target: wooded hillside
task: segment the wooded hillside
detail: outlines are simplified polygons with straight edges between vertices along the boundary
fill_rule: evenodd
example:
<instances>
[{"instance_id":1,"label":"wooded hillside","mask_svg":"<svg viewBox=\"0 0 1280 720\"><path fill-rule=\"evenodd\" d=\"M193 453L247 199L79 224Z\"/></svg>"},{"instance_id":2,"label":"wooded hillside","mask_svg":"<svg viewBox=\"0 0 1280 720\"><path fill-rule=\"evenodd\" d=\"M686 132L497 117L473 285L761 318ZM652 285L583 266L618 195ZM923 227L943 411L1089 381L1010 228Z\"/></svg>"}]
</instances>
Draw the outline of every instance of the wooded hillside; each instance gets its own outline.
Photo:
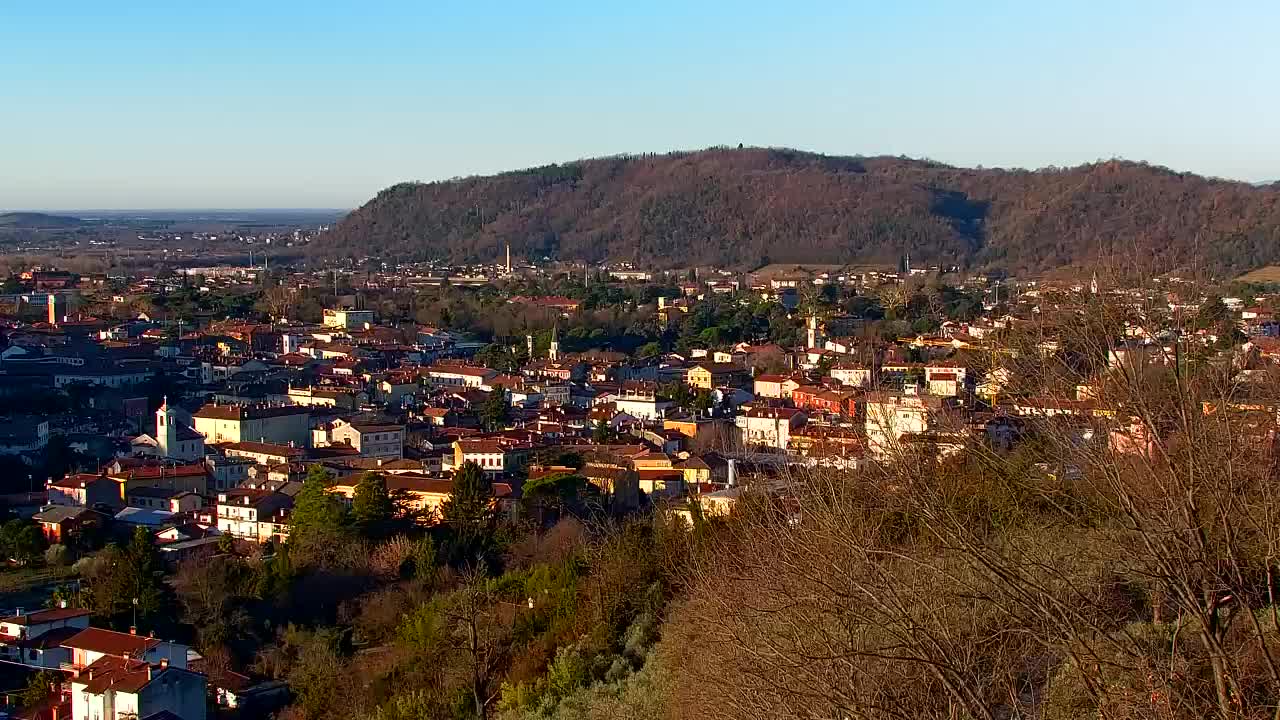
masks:
<instances>
[{"instance_id":1,"label":"wooded hillside","mask_svg":"<svg viewBox=\"0 0 1280 720\"><path fill-rule=\"evenodd\" d=\"M897 262L906 251L914 261L1030 272L1102 260L1130 263L1143 272L1194 268L1222 274L1280 261L1280 189L1212 179L1138 163L1110 161L1066 169L1016 170L964 169L911 159L833 157L788 150L758 149L711 149L700 152L602 158L475 178L431 183L406 183L387 188L312 245L319 256L470 260L499 259L508 241L516 258L635 262L661 267L707 264L750 267L767 262Z\"/></svg>"}]
</instances>

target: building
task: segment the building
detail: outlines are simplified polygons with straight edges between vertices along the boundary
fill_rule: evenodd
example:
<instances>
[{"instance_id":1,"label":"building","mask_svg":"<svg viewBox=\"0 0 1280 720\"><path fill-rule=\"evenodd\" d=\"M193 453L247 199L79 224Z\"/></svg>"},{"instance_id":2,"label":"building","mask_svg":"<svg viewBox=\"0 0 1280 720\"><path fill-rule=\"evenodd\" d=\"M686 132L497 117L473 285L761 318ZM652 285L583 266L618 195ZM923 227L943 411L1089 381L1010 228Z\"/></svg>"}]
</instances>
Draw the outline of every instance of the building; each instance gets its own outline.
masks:
<instances>
[{"instance_id":1,"label":"building","mask_svg":"<svg viewBox=\"0 0 1280 720\"><path fill-rule=\"evenodd\" d=\"M341 388L296 388L290 387L287 392L288 401L295 405L310 407L321 407L336 408L341 410L354 411L361 402L361 395L352 390Z\"/></svg>"},{"instance_id":2,"label":"building","mask_svg":"<svg viewBox=\"0 0 1280 720\"><path fill-rule=\"evenodd\" d=\"M816 464L848 468L855 467L865 453L865 439L859 428L825 425L807 424L791 433L788 451L797 456L808 458Z\"/></svg>"},{"instance_id":3,"label":"building","mask_svg":"<svg viewBox=\"0 0 1280 720\"><path fill-rule=\"evenodd\" d=\"M113 516L113 520L116 525L126 525L143 527L155 531L175 522L175 513L165 509L134 507L125 507Z\"/></svg>"},{"instance_id":4,"label":"building","mask_svg":"<svg viewBox=\"0 0 1280 720\"><path fill-rule=\"evenodd\" d=\"M303 459L306 453L303 448L288 444L281 444L247 441L220 444L219 448L227 458L249 458L256 464L269 466L298 461Z\"/></svg>"},{"instance_id":5,"label":"building","mask_svg":"<svg viewBox=\"0 0 1280 720\"><path fill-rule=\"evenodd\" d=\"M205 441L203 436L185 423L179 421L178 414L168 405L167 396L155 413L156 426L155 435L157 454L163 458L185 461L195 461L203 458Z\"/></svg>"},{"instance_id":6,"label":"building","mask_svg":"<svg viewBox=\"0 0 1280 720\"><path fill-rule=\"evenodd\" d=\"M867 387L871 386L872 370L868 367L852 364L838 363L830 368L829 376L843 385L853 387Z\"/></svg>"},{"instance_id":7,"label":"building","mask_svg":"<svg viewBox=\"0 0 1280 720\"><path fill-rule=\"evenodd\" d=\"M0 454L7 455L15 455L43 450L47 446L50 427L47 419L34 416L20 416L0 420Z\"/></svg>"},{"instance_id":8,"label":"building","mask_svg":"<svg viewBox=\"0 0 1280 720\"><path fill-rule=\"evenodd\" d=\"M609 277L618 280L626 281L649 282L653 280L653 272L637 270L618 269L609 271Z\"/></svg>"},{"instance_id":9,"label":"building","mask_svg":"<svg viewBox=\"0 0 1280 720\"><path fill-rule=\"evenodd\" d=\"M731 363L699 363L690 368L687 375L687 383L692 387L709 390L718 387L734 384L743 374L743 369L738 365Z\"/></svg>"},{"instance_id":10,"label":"building","mask_svg":"<svg viewBox=\"0 0 1280 720\"><path fill-rule=\"evenodd\" d=\"M401 374L392 374L381 379L376 385L376 398L390 407L398 407L403 405L407 399L413 398L421 389L414 377Z\"/></svg>"},{"instance_id":11,"label":"building","mask_svg":"<svg viewBox=\"0 0 1280 720\"><path fill-rule=\"evenodd\" d=\"M639 474L626 457L613 455L609 453L603 453L593 458L578 472L610 499L611 506L618 509L633 509L639 506L640 499Z\"/></svg>"},{"instance_id":12,"label":"building","mask_svg":"<svg viewBox=\"0 0 1280 720\"><path fill-rule=\"evenodd\" d=\"M824 413L834 414L853 417L856 413L857 393L848 391L832 390L815 386L800 386L793 391L792 398L794 405L798 408Z\"/></svg>"},{"instance_id":13,"label":"building","mask_svg":"<svg viewBox=\"0 0 1280 720\"><path fill-rule=\"evenodd\" d=\"M141 487L163 488L174 491L183 491L204 494L208 494L209 474L207 466L203 462L184 465L172 466L148 466L129 468L122 468L107 473L106 477L117 484L118 505L123 506L129 492Z\"/></svg>"},{"instance_id":14,"label":"building","mask_svg":"<svg viewBox=\"0 0 1280 720\"><path fill-rule=\"evenodd\" d=\"M293 506L293 498L285 494L261 490L237 489L217 494L216 521L219 532L237 538L262 543L284 541L288 535L287 515Z\"/></svg>"},{"instance_id":15,"label":"building","mask_svg":"<svg viewBox=\"0 0 1280 720\"><path fill-rule=\"evenodd\" d=\"M801 386L800 382L790 376L774 374L763 374L754 378L753 387L754 395L760 397L778 399L790 398L794 390Z\"/></svg>"},{"instance_id":16,"label":"building","mask_svg":"<svg viewBox=\"0 0 1280 720\"><path fill-rule=\"evenodd\" d=\"M102 658L86 667L71 680L71 720L135 720L151 718L202 720L206 717L206 679L204 675L178 667L164 658L157 664L127 656L110 655Z\"/></svg>"},{"instance_id":17,"label":"building","mask_svg":"<svg viewBox=\"0 0 1280 720\"><path fill-rule=\"evenodd\" d=\"M927 379L927 390L930 395L949 397L955 397L961 395L964 388L963 380L954 372L934 372Z\"/></svg>"},{"instance_id":18,"label":"building","mask_svg":"<svg viewBox=\"0 0 1280 720\"><path fill-rule=\"evenodd\" d=\"M683 472L685 486L691 488L698 488L711 484L723 484L727 482L728 470L728 461L716 453L708 453L701 456L692 456L675 466Z\"/></svg>"},{"instance_id":19,"label":"building","mask_svg":"<svg viewBox=\"0 0 1280 720\"><path fill-rule=\"evenodd\" d=\"M967 365L953 360L941 360L925 364L925 378L926 384L932 384L936 376L949 382L956 382L962 391L970 379Z\"/></svg>"},{"instance_id":20,"label":"building","mask_svg":"<svg viewBox=\"0 0 1280 720\"><path fill-rule=\"evenodd\" d=\"M137 487L131 490L127 490L125 500L127 507L163 511L173 513L197 511L203 504L201 495L188 491L154 487Z\"/></svg>"},{"instance_id":21,"label":"building","mask_svg":"<svg viewBox=\"0 0 1280 720\"><path fill-rule=\"evenodd\" d=\"M489 475L500 475L515 472L524 468L532 448L526 444L511 442L501 438L478 438L476 439L461 439L454 442L454 469L459 468L467 462L474 462Z\"/></svg>"},{"instance_id":22,"label":"building","mask_svg":"<svg viewBox=\"0 0 1280 720\"><path fill-rule=\"evenodd\" d=\"M884 456L900 446L899 441L906 435L921 436L936 432L943 421L945 412L955 404L951 398L918 394L909 389L904 392L872 392L866 397L865 432L868 448L873 454Z\"/></svg>"},{"instance_id":23,"label":"building","mask_svg":"<svg viewBox=\"0 0 1280 720\"><path fill-rule=\"evenodd\" d=\"M651 422L661 421L667 410L675 405L671 401L659 398L655 387L646 383L624 383L619 395L614 400L616 410L642 421Z\"/></svg>"},{"instance_id":24,"label":"building","mask_svg":"<svg viewBox=\"0 0 1280 720\"><path fill-rule=\"evenodd\" d=\"M364 457L390 459L399 459L403 457L405 427L401 425L349 422L342 420L336 420L327 428L328 445L346 445L357 450Z\"/></svg>"},{"instance_id":25,"label":"building","mask_svg":"<svg viewBox=\"0 0 1280 720\"><path fill-rule=\"evenodd\" d=\"M37 291L58 290L66 290L74 288L79 279L77 275L68 271L56 270L33 270L30 277Z\"/></svg>"},{"instance_id":26,"label":"building","mask_svg":"<svg viewBox=\"0 0 1280 720\"><path fill-rule=\"evenodd\" d=\"M215 493L236 487L249 478L249 470L257 465L256 461L248 457L235 457L223 455L210 455L204 460L210 477L210 489Z\"/></svg>"},{"instance_id":27,"label":"building","mask_svg":"<svg viewBox=\"0 0 1280 720\"><path fill-rule=\"evenodd\" d=\"M216 443L252 441L284 444L293 443L298 446L305 447L310 437L311 414L308 408L299 406L239 405L206 404L193 415L195 430L203 436L206 443Z\"/></svg>"},{"instance_id":28,"label":"building","mask_svg":"<svg viewBox=\"0 0 1280 720\"><path fill-rule=\"evenodd\" d=\"M348 330L364 329L374 323L374 312L369 310L323 309L323 326Z\"/></svg>"},{"instance_id":29,"label":"building","mask_svg":"<svg viewBox=\"0 0 1280 720\"><path fill-rule=\"evenodd\" d=\"M14 615L0 619L0 661L43 668L56 669L71 661L71 651L61 646L62 642L89 627L90 611L76 608L55 608L26 613L19 609Z\"/></svg>"},{"instance_id":30,"label":"building","mask_svg":"<svg viewBox=\"0 0 1280 720\"><path fill-rule=\"evenodd\" d=\"M450 386L461 386L475 388L479 388L498 375L498 372L489 368L455 365L430 366L426 371L427 377L435 384Z\"/></svg>"},{"instance_id":31,"label":"building","mask_svg":"<svg viewBox=\"0 0 1280 720\"><path fill-rule=\"evenodd\" d=\"M89 508L66 505L53 505L32 516L32 520L39 525L47 541L51 544L62 543L73 539L85 530L100 527L104 518L103 514Z\"/></svg>"},{"instance_id":32,"label":"building","mask_svg":"<svg viewBox=\"0 0 1280 720\"><path fill-rule=\"evenodd\" d=\"M100 504L112 507L121 507L122 500L118 483L103 476L85 473L70 475L60 480L47 482L48 503L55 505L89 507Z\"/></svg>"},{"instance_id":33,"label":"building","mask_svg":"<svg viewBox=\"0 0 1280 720\"><path fill-rule=\"evenodd\" d=\"M189 650L185 645L134 634L90 627L79 631L65 640L61 645L71 651L71 658L68 664L71 671L80 673L103 658L130 658L156 664L164 662L173 667L185 669Z\"/></svg>"},{"instance_id":34,"label":"building","mask_svg":"<svg viewBox=\"0 0 1280 720\"><path fill-rule=\"evenodd\" d=\"M81 385L114 388L125 388L146 383L155 377L157 370L148 362L130 361L105 365L94 364L84 365L61 365L53 374L53 386L60 389L70 385Z\"/></svg>"},{"instance_id":35,"label":"building","mask_svg":"<svg viewBox=\"0 0 1280 720\"><path fill-rule=\"evenodd\" d=\"M792 430L803 426L807 419L805 411L794 408L753 407L735 418L735 423L739 429L742 443L747 446L762 446L780 449L784 449L788 447Z\"/></svg>"}]
</instances>

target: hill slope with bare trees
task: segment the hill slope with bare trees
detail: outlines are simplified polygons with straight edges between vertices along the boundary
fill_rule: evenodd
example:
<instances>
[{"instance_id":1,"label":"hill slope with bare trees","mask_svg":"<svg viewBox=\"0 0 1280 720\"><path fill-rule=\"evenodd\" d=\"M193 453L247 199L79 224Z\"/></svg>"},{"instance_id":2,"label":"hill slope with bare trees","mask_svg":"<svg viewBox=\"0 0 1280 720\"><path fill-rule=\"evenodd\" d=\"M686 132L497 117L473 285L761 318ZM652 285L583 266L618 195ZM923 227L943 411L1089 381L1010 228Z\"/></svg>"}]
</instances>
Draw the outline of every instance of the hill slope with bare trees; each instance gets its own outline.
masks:
<instances>
[{"instance_id":1,"label":"hill slope with bare trees","mask_svg":"<svg viewBox=\"0 0 1280 720\"><path fill-rule=\"evenodd\" d=\"M1063 169L1019 170L963 169L926 161L884 157L837 157L775 149L710 149L699 152L600 158L481 177L430 183L406 183L387 188L312 244L320 257L488 260L499 258L509 242L516 258L635 262L662 267L708 264L749 267L769 262L871 262L896 264L905 252L915 261L1026 273L1105 260L1128 263L1143 272L1195 269L1217 273L1233 273L1280 261L1280 188L1212 179L1127 161L1111 161Z\"/></svg>"}]
</instances>

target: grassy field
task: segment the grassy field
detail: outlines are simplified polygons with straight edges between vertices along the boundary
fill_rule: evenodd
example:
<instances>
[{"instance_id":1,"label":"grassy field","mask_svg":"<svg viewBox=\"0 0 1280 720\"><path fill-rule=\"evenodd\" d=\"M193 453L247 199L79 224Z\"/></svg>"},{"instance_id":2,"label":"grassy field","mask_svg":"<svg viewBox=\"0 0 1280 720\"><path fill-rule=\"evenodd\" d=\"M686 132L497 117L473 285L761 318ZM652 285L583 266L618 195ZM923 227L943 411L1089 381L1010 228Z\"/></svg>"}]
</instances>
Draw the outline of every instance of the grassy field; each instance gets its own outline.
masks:
<instances>
[{"instance_id":1,"label":"grassy field","mask_svg":"<svg viewBox=\"0 0 1280 720\"><path fill-rule=\"evenodd\" d=\"M30 600L39 593L34 592L49 586L64 582L74 577L74 570L70 567L32 567L28 568L16 568L0 570L0 607L16 606L30 604Z\"/></svg>"},{"instance_id":2,"label":"grassy field","mask_svg":"<svg viewBox=\"0 0 1280 720\"><path fill-rule=\"evenodd\" d=\"M1238 277L1236 281L1251 283L1280 283L1280 265L1272 265L1259 268Z\"/></svg>"}]
</instances>

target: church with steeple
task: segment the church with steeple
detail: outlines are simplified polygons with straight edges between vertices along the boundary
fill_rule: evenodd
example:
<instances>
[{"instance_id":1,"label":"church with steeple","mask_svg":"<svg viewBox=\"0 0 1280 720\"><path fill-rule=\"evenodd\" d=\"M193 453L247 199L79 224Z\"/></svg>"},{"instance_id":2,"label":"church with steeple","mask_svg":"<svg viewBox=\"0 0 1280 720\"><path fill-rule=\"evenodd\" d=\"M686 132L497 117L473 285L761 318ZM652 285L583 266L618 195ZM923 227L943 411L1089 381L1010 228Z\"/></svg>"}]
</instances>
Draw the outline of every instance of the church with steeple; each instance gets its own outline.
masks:
<instances>
[{"instance_id":1,"label":"church with steeple","mask_svg":"<svg viewBox=\"0 0 1280 720\"><path fill-rule=\"evenodd\" d=\"M186 422L182 421L175 409L170 407L166 397L156 412L156 421L155 438L157 455L163 458L185 461L203 460L205 453L205 444L204 437L189 426Z\"/></svg>"}]
</instances>

